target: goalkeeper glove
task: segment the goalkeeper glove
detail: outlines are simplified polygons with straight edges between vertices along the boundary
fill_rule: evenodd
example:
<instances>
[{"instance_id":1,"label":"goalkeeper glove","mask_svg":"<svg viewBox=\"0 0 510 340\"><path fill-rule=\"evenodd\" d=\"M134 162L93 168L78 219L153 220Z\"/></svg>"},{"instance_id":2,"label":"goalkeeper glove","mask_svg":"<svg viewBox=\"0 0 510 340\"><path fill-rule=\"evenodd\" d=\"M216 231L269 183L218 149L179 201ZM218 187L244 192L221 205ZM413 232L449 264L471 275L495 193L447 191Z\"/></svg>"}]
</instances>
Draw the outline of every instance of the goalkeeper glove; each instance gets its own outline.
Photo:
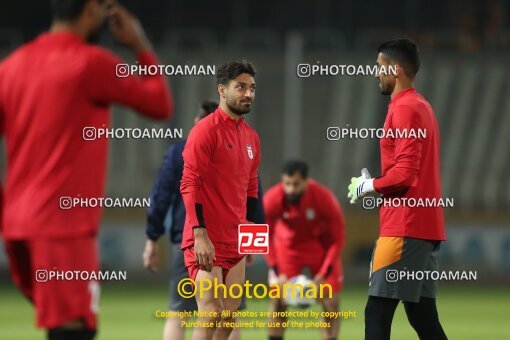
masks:
<instances>
[{"instance_id":1,"label":"goalkeeper glove","mask_svg":"<svg viewBox=\"0 0 510 340\"><path fill-rule=\"evenodd\" d=\"M348 187L348 198L350 198L350 203L355 204L360 197L362 197L368 193L375 191L373 184L373 180L370 175L367 169L363 168L361 171L361 177L355 177L351 178L351 183Z\"/></svg>"}]
</instances>

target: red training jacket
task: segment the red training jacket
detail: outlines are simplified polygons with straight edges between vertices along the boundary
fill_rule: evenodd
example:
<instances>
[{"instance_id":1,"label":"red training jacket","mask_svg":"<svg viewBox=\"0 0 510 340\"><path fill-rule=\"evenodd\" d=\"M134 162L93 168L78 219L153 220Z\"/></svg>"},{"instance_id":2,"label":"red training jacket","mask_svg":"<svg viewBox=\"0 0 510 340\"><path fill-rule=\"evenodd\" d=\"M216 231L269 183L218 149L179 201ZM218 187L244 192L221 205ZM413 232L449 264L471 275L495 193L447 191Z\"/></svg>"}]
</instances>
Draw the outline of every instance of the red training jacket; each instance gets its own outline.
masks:
<instances>
[{"instance_id":1,"label":"red training jacket","mask_svg":"<svg viewBox=\"0 0 510 340\"><path fill-rule=\"evenodd\" d=\"M191 130L183 152L184 164L183 174L180 187L186 210L186 218L183 232L182 249L194 244L193 226L206 226L208 236L212 243L221 243L237 247L238 241L238 224L246 223L247 201L248 197L257 198L258 192L258 182L257 173L260 160L260 142L257 133L241 118L237 122L219 108L215 112L200 120Z\"/></svg>"},{"instance_id":2,"label":"red training jacket","mask_svg":"<svg viewBox=\"0 0 510 340\"><path fill-rule=\"evenodd\" d=\"M266 259L270 267L277 265L277 259L285 256L277 256L277 252L284 255L286 251L293 250L301 253L305 256L322 256L323 262L319 274L326 276L329 268L338 260L345 242L345 227L343 215L340 205L332 192L312 179L310 179L306 189L298 204L290 204L286 202L283 186L280 182L268 190L264 195L264 206L266 221L269 225L270 235L270 249Z\"/></svg>"},{"instance_id":3,"label":"red training jacket","mask_svg":"<svg viewBox=\"0 0 510 340\"><path fill-rule=\"evenodd\" d=\"M440 146L438 125L430 104L413 88L409 88L398 93L390 102L384 128L385 129L413 131L417 134L420 128L425 131L427 137L407 138L384 138L380 140L382 176L374 180L374 189L388 197L423 199L441 199L440 166ZM445 240L444 220L442 207L419 207L405 204L403 199L399 206L381 206L380 211L380 236L401 236L433 240Z\"/></svg>"},{"instance_id":4,"label":"red training jacket","mask_svg":"<svg viewBox=\"0 0 510 340\"><path fill-rule=\"evenodd\" d=\"M73 208L65 211L60 208L60 197L98 198L104 196L105 178L107 166L108 142L104 138L88 141L83 139L83 127L108 128L110 124L109 107L111 103L119 103L133 108L150 117L159 119L168 118L173 110L173 104L165 78L157 76L117 78L116 65L122 63L120 59L105 49L89 44L70 32L45 33L18 49L0 63L0 112L2 131L6 137L7 157L7 168L3 220L3 235L5 239L51 238L74 237L96 233L100 223L101 208ZM142 52L137 57L141 65L158 64L156 57L152 52Z\"/></svg>"}]
</instances>

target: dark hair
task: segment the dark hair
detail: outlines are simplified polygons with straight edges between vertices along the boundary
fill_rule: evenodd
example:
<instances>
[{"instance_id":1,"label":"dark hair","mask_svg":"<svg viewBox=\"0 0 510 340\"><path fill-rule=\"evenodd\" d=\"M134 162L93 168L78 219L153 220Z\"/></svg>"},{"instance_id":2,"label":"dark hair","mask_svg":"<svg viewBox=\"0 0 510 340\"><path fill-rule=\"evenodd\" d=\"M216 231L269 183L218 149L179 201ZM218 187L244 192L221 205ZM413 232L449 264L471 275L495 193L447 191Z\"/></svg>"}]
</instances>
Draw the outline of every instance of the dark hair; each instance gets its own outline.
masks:
<instances>
[{"instance_id":1,"label":"dark hair","mask_svg":"<svg viewBox=\"0 0 510 340\"><path fill-rule=\"evenodd\" d=\"M52 0L51 2L53 15L54 19L68 21L74 20L78 18L81 14L83 10L85 5L89 0Z\"/></svg>"},{"instance_id":2,"label":"dark hair","mask_svg":"<svg viewBox=\"0 0 510 340\"><path fill-rule=\"evenodd\" d=\"M308 176L308 165L306 162L299 160L287 160L283 165L282 170L282 174L285 174L291 176L295 174L296 172L299 173L305 180Z\"/></svg>"},{"instance_id":3,"label":"dark hair","mask_svg":"<svg viewBox=\"0 0 510 340\"><path fill-rule=\"evenodd\" d=\"M216 76L217 80L217 84L227 85L230 81L234 79L241 74L246 73L250 74L254 77L256 73L254 67L250 62L243 59L241 60L229 61L220 66L217 72Z\"/></svg>"},{"instance_id":4,"label":"dark hair","mask_svg":"<svg viewBox=\"0 0 510 340\"><path fill-rule=\"evenodd\" d=\"M201 107L202 111L199 117L202 119L206 117L217 109L219 105L217 102L208 100L203 100L200 107Z\"/></svg>"},{"instance_id":5,"label":"dark hair","mask_svg":"<svg viewBox=\"0 0 510 340\"><path fill-rule=\"evenodd\" d=\"M378 53L381 53L387 56L390 60L403 66L405 74L409 77L414 78L418 71L420 67L420 61L419 50L416 44L412 40L406 39L396 39L385 42L379 46Z\"/></svg>"}]
</instances>

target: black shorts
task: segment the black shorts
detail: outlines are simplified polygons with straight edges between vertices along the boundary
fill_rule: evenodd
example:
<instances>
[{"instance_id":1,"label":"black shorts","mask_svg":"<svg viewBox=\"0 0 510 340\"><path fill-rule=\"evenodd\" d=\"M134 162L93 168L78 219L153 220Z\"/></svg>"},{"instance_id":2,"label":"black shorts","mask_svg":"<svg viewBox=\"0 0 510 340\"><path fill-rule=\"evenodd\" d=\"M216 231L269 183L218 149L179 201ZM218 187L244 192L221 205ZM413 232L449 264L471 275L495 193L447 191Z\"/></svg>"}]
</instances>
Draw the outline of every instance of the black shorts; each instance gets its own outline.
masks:
<instances>
[{"instance_id":1,"label":"black shorts","mask_svg":"<svg viewBox=\"0 0 510 340\"><path fill-rule=\"evenodd\" d=\"M439 267L438 260L439 251L441 242L437 241L418 239L403 237L380 237L377 241L372 255L372 259L370 268L369 289L369 295L374 296L396 299L411 302L419 302L421 296L435 299L437 290L437 282L431 279L423 279L423 274L419 280L419 272L432 271L437 271Z\"/></svg>"}]
</instances>

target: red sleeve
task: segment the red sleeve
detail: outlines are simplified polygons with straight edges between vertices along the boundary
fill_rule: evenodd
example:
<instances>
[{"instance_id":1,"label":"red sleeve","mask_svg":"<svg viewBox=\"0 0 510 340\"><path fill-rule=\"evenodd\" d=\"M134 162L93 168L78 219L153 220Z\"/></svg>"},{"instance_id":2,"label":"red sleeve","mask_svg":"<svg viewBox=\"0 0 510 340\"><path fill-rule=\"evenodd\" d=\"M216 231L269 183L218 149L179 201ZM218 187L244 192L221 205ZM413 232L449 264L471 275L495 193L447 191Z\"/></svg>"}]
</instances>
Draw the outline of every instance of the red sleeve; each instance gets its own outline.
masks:
<instances>
[{"instance_id":1,"label":"red sleeve","mask_svg":"<svg viewBox=\"0 0 510 340\"><path fill-rule=\"evenodd\" d=\"M109 103L113 102L125 105L133 108L143 114L156 119L162 119L169 118L173 112L173 104L169 88L165 78L161 75L142 76L132 75L125 77L117 77L117 65L126 63L110 52L103 49L96 49L88 67L87 74L88 86L90 94L93 100L102 103ZM138 54L137 59L140 65L146 66L151 65L156 65L159 63L155 54L151 52L146 51Z\"/></svg>"},{"instance_id":2,"label":"red sleeve","mask_svg":"<svg viewBox=\"0 0 510 340\"><path fill-rule=\"evenodd\" d=\"M4 112L3 103L4 101L2 97L2 84L0 83L0 136L4 134ZM0 81L3 79L2 70L3 72L4 63L0 63Z\"/></svg>"},{"instance_id":3,"label":"red sleeve","mask_svg":"<svg viewBox=\"0 0 510 340\"><path fill-rule=\"evenodd\" d=\"M325 258L319 271L319 274L325 277L330 269L338 259L345 243L345 226L343 214L340 206L336 198L331 192L327 191L324 200L320 202L326 219L327 220L328 232L326 236L329 244L327 249Z\"/></svg>"},{"instance_id":4,"label":"red sleeve","mask_svg":"<svg viewBox=\"0 0 510 340\"><path fill-rule=\"evenodd\" d=\"M260 163L261 156L260 143L258 136L256 136L256 152L254 161L250 174L248 189L247 194L248 197L258 198L258 170Z\"/></svg>"},{"instance_id":5,"label":"red sleeve","mask_svg":"<svg viewBox=\"0 0 510 340\"><path fill-rule=\"evenodd\" d=\"M183 153L184 165L180 188L184 203L186 212L186 220L192 227L199 226L206 226L201 215L201 204L200 193L204 178L210 162L214 148L214 141L210 129L204 124L199 123L192 128L186 143Z\"/></svg>"},{"instance_id":6,"label":"red sleeve","mask_svg":"<svg viewBox=\"0 0 510 340\"><path fill-rule=\"evenodd\" d=\"M279 199L280 195L278 195L277 188L273 187L264 194L263 199L264 209L266 222L269 226L269 251L265 258L268 266L272 268L276 266L276 248L274 244L274 239L275 229L278 221L281 217L283 209L281 199Z\"/></svg>"},{"instance_id":7,"label":"red sleeve","mask_svg":"<svg viewBox=\"0 0 510 340\"><path fill-rule=\"evenodd\" d=\"M383 176L375 179L373 183L376 191L383 194L388 194L402 191L410 187L413 183L419 171L422 151L422 138L395 138L395 151L394 155L395 161L395 165ZM396 107L392 120L392 129L405 130L409 131L413 129L416 133L422 126L419 114L409 106L403 106Z\"/></svg>"}]
</instances>

